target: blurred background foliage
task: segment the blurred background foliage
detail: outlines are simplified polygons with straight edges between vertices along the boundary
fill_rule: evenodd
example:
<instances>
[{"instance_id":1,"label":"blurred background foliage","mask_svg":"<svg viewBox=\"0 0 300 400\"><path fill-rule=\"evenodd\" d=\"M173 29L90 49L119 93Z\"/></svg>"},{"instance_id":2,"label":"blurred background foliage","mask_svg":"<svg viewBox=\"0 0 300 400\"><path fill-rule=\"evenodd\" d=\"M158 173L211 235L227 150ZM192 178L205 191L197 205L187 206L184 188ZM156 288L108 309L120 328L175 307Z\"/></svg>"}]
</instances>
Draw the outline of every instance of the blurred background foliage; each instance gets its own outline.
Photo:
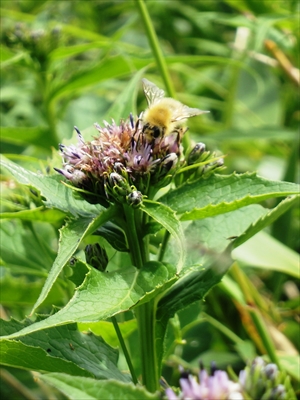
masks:
<instances>
[{"instance_id":1,"label":"blurred background foliage","mask_svg":"<svg viewBox=\"0 0 300 400\"><path fill-rule=\"evenodd\" d=\"M269 179L299 182L299 5L298 1L240 0L186 1L182 0L150 1L146 3L178 99L191 107L210 110L209 114L189 121L189 141L204 142L210 150L220 150L226 157L227 173L254 171ZM164 86L136 1L109 0L79 1L15 0L1 2L1 152L27 168L53 174L53 165L59 167L61 161L56 152L59 142L71 138L74 125L92 132L94 122L128 117L130 111L137 116L146 106L139 79L146 76L160 87ZM205 365L214 360L220 369L230 364L237 370L249 357L266 353L255 326L249 322L248 303L255 304L264 322L272 330L272 338L288 369L296 371L295 359L299 350L299 286L296 278L299 273L299 208L295 208L282 217L266 232L252 240L250 247L243 247L235 257L236 261L227 278L209 293L205 302L194 304L173 320L169 330L164 375L170 383L176 383L176 367L179 363L193 369L201 358ZM1 268L2 289L1 298L3 316L21 318L30 312L54 259L58 241L57 230L62 224L65 215L50 210L33 218L32 210L40 210L42 203L37 193L18 186L7 177L2 177L2 217L1 232L5 247L1 246L3 268ZM74 291L62 277L53 288L41 311L49 313L51 304L65 305ZM30 390L47 390L28 385L28 374L18 372L15 379L30 386ZM134 356L135 334L132 328L126 340ZM25 215L27 210L31 211L30 218ZM275 206L275 201L266 205Z\"/></svg>"}]
</instances>

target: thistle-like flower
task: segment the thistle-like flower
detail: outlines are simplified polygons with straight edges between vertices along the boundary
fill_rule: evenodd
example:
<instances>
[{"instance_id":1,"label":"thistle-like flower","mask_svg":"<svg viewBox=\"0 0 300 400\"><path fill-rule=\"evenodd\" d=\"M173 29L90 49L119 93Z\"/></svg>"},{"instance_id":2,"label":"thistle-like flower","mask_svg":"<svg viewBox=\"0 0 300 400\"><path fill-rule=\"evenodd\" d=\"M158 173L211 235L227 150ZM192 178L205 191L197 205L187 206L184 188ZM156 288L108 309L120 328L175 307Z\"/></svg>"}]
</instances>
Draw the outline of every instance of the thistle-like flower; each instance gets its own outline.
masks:
<instances>
[{"instance_id":1,"label":"thistle-like flower","mask_svg":"<svg viewBox=\"0 0 300 400\"><path fill-rule=\"evenodd\" d=\"M196 377L183 371L181 373L181 377L179 381L181 390L180 394L177 395L171 388L167 388L165 392L168 400L243 400L241 399L254 400L258 399L265 400L296 400L295 394L291 386L289 378L284 372L279 371L277 365L272 363L267 364L262 358L258 357L244 369L240 371L238 382L231 381L225 371L217 370L213 366L211 375L209 375L205 369L201 368L197 380Z\"/></svg>"},{"instance_id":2,"label":"thistle-like flower","mask_svg":"<svg viewBox=\"0 0 300 400\"><path fill-rule=\"evenodd\" d=\"M168 400L243 400L244 398L241 391L241 386L239 383L231 381L225 371L218 370L214 370L211 376L209 376L206 370L202 368L199 373L198 380L190 374L182 373L180 380L181 393L178 397L171 388L166 389L166 393Z\"/></svg>"},{"instance_id":3,"label":"thistle-like flower","mask_svg":"<svg viewBox=\"0 0 300 400\"><path fill-rule=\"evenodd\" d=\"M82 190L85 199L92 203L99 203L106 206L113 202L126 202L134 207L138 207L142 202L143 195L147 195L150 186L160 187L169 183L169 178L174 173L180 151L180 146L175 137L168 137L149 143L143 133L143 124L138 119L134 122L132 116L129 121L122 121L118 126L113 120L111 124L104 121L104 128L98 124L94 125L100 134L89 142L85 142L79 129L75 127L78 138L77 145L60 145L60 151L63 158L63 169L55 169L73 184L72 185Z\"/></svg>"}]
</instances>

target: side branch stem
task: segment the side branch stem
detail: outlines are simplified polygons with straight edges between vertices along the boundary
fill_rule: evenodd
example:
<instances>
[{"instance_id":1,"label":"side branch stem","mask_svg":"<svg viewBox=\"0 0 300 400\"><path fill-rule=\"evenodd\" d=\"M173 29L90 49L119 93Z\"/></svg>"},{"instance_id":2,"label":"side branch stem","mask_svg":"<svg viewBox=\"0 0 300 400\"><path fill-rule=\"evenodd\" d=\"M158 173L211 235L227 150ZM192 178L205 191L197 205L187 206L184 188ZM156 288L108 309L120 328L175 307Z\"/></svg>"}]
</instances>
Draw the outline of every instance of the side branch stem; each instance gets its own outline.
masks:
<instances>
[{"instance_id":1,"label":"side branch stem","mask_svg":"<svg viewBox=\"0 0 300 400\"><path fill-rule=\"evenodd\" d=\"M137 385L138 381L132 364L131 359L126 346L116 318L116 317L112 316L111 319L114 326L114 328L118 337L119 342L123 351L125 357L131 374L133 383Z\"/></svg>"}]
</instances>

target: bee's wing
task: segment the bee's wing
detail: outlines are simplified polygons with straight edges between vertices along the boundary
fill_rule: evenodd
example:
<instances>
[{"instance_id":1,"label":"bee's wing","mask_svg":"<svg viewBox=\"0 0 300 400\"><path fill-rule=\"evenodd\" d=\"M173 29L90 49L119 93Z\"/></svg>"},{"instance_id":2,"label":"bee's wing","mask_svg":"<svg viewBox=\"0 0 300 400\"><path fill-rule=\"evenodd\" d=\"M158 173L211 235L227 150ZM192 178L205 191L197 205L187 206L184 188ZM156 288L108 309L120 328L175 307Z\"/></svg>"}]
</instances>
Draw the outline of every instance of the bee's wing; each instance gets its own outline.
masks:
<instances>
[{"instance_id":1,"label":"bee's wing","mask_svg":"<svg viewBox=\"0 0 300 400\"><path fill-rule=\"evenodd\" d=\"M174 122L187 119L188 118L206 113L209 113L209 111L206 111L195 108L191 108L185 105L181 104L181 107L178 107L173 113L173 117L172 122Z\"/></svg>"},{"instance_id":2,"label":"bee's wing","mask_svg":"<svg viewBox=\"0 0 300 400\"><path fill-rule=\"evenodd\" d=\"M142 79L144 93L148 103L148 106L150 106L154 104L159 100L165 97L165 92L154 84L148 80L144 78L145 79Z\"/></svg>"}]
</instances>

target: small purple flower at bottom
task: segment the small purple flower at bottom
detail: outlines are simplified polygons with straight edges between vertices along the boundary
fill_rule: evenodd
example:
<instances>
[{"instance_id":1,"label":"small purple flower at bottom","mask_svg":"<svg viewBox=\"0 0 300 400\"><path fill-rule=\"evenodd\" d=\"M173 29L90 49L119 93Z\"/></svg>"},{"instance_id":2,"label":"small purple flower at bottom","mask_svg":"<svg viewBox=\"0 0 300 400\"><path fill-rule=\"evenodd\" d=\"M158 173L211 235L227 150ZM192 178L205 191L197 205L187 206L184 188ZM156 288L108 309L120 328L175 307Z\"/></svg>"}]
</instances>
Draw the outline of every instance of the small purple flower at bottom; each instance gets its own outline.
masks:
<instances>
[{"instance_id":1,"label":"small purple flower at bottom","mask_svg":"<svg viewBox=\"0 0 300 400\"><path fill-rule=\"evenodd\" d=\"M227 373L219 370L215 371L213 375L210 377L204 369L199 372L199 383L194 376L190 375L180 378L180 386L182 392L178 397L171 388L166 389L166 393L168 400L243 400L244 398L241 392L241 387L239 383L234 382L229 379Z\"/></svg>"}]
</instances>

